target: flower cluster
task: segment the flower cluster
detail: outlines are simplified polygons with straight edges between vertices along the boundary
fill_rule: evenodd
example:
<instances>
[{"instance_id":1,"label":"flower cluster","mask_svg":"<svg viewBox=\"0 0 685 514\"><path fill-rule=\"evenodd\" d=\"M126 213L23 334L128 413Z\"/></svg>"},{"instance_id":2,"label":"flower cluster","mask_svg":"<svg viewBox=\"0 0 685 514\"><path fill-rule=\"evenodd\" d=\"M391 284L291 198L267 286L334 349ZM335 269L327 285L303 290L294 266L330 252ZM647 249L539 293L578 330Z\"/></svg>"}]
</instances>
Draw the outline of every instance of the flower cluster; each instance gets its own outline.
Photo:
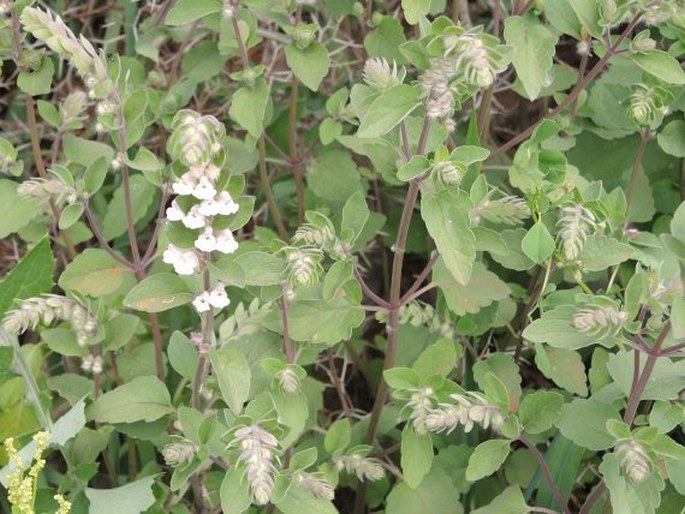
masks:
<instances>
[{"instance_id":1,"label":"flower cluster","mask_svg":"<svg viewBox=\"0 0 685 514\"><path fill-rule=\"evenodd\" d=\"M334 490L330 483L326 480L315 476L311 474L302 472L298 472L294 477L295 483L299 484L304 489L312 493L316 497L323 500L332 501L334 498Z\"/></svg>"},{"instance_id":2,"label":"flower cluster","mask_svg":"<svg viewBox=\"0 0 685 514\"><path fill-rule=\"evenodd\" d=\"M399 311L399 324L410 324L413 326L426 326L431 333L438 334L443 337L452 338L455 332L454 324L448 319L438 314L433 306L415 301L410 301L402 306ZM379 311L376 315L376 319L381 322L387 323L389 318L389 311Z\"/></svg>"},{"instance_id":3,"label":"flower cluster","mask_svg":"<svg viewBox=\"0 0 685 514\"><path fill-rule=\"evenodd\" d=\"M78 39L58 15L54 17L48 12L32 7L27 7L22 12L20 19L23 28L37 39L43 42L57 54L69 60L83 79L89 91L89 96L93 98L105 99L113 92L114 86L108 75L107 67L104 60L97 52L91 43L82 36Z\"/></svg>"},{"instance_id":4,"label":"flower cluster","mask_svg":"<svg viewBox=\"0 0 685 514\"><path fill-rule=\"evenodd\" d=\"M471 211L471 221L474 225L478 225L483 218L491 223L511 225L519 225L526 219L530 217L530 210L525 200L515 196L508 195L494 200L487 197L478 203Z\"/></svg>"},{"instance_id":5,"label":"flower cluster","mask_svg":"<svg viewBox=\"0 0 685 514\"><path fill-rule=\"evenodd\" d=\"M642 84L638 84L633 87L626 112L627 116L639 126L651 126L664 112L666 99L669 95L663 88L650 86Z\"/></svg>"},{"instance_id":6,"label":"flower cluster","mask_svg":"<svg viewBox=\"0 0 685 514\"><path fill-rule=\"evenodd\" d=\"M428 387L424 387L411 392L410 397L407 403L406 407L410 409L410 414L409 419L412 423L415 431L418 435L425 435L428 431L426 420L434 404L434 392L432 388Z\"/></svg>"},{"instance_id":7,"label":"flower cluster","mask_svg":"<svg viewBox=\"0 0 685 514\"><path fill-rule=\"evenodd\" d=\"M573 326L579 331L593 336L598 338L611 337L619 334L628 319L628 313L617 308L609 298L596 297L596 304L589 305L581 309L574 315L573 322Z\"/></svg>"},{"instance_id":8,"label":"flower cluster","mask_svg":"<svg viewBox=\"0 0 685 514\"><path fill-rule=\"evenodd\" d=\"M622 457L621 461L621 465L630 479L636 482L643 482L650 470L651 460L642 445L638 442L634 440L620 442L614 449L617 454Z\"/></svg>"},{"instance_id":9,"label":"flower cluster","mask_svg":"<svg viewBox=\"0 0 685 514\"><path fill-rule=\"evenodd\" d=\"M77 202L78 198L78 194L75 188L67 184L57 177L51 177L46 179L40 178L34 178L23 181L18 187L17 191L20 196L27 199L33 199L37 200L46 207L51 198L56 204L60 205L65 203L69 204Z\"/></svg>"},{"instance_id":10,"label":"flower cluster","mask_svg":"<svg viewBox=\"0 0 685 514\"><path fill-rule=\"evenodd\" d=\"M390 89L402 83L404 79L405 73L403 68L398 69L396 64L393 60L392 67L385 58L371 58L366 61L362 74L363 79L369 87L381 93Z\"/></svg>"},{"instance_id":11,"label":"flower cluster","mask_svg":"<svg viewBox=\"0 0 685 514\"><path fill-rule=\"evenodd\" d=\"M450 71L454 76L461 75L466 83L481 88L490 87L494 82L498 74L506 69L507 62L503 54L504 48L498 46L498 40L482 31L482 29L477 28L456 33L449 31L443 36L444 52L442 57L450 67ZM454 28L459 32L459 28Z\"/></svg>"},{"instance_id":12,"label":"flower cluster","mask_svg":"<svg viewBox=\"0 0 685 514\"><path fill-rule=\"evenodd\" d=\"M40 323L47 325L57 321L70 322L73 329L76 333L79 346L85 346L90 338L96 335L98 328L97 322L94 317L90 315L87 309L79 303L67 297L55 295L46 295L41 297L34 297L22 301L20 307L7 313L3 322L3 326L9 333L20 334L29 329L33 330Z\"/></svg>"},{"instance_id":13,"label":"flower cluster","mask_svg":"<svg viewBox=\"0 0 685 514\"><path fill-rule=\"evenodd\" d=\"M209 311L212 307L220 309L227 307L230 303L230 300L227 295L223 282L218 282L213 289L209 291L204 291L197 295L193 301L193 304L198 312L200 313Z\"/></svg>"},{"instance_id":14,"label":"flower cluster","mask_svg":"<svg viewBox=\"0 0 685 514\"><path fill-rule=\"evenodd\" d=\"M491 427L496 431L505 423L505 416L500 407L493 404L484 396L479 393L469 392L464 395L460 394L451 394L450 397L455 400L456 404L442 403L436 408L430 410L425 419L426 430L433 432L452 432L460 423L463 427L464 433L473 430L474 424L478 424L484 429Z\"/></svg>"},{"instance_id":15,"label":"flower cluster","mask_svg":"<svg viewBox=\"0 0 685 514\"><path fill-rule=\"evenodd\" d=\"M235 438L233 444L239 446L241 451L237 460L245 465L245 476L249 484L254 501L258 505L264 505L269 502L274 486L274 480L272 475L276 472L273 462L277 459L276 452L278 445L278 440L271 434L257 425L251 425L238 429L235 433Z\"/></svg>"},{"instance_id":16,"label":"flower cluster","mask_svg":"<svg viewBox=\"0 0 685 514\"><path fill-rule=\"evenodd\" d=\"M281 250L284 252L286 261L286 278L289 283L294 286L308 286L316 283L323 272L321 262L323 259L323 252L317 248L305 247L286 246Z\"/></svg>"},{"instance_id":17,"label":"flower cluster","mask_svg":"<svg viewBox=\"0 0 685 514\"><path fill-rule=\"evenodd\" d=\"M336 235L334 226L330 219L324 215L315 211L308 211L305 215L307 222L298 228L293 238L293 242L302 243L309 246L313 246L333 256L338 259L342 259L349 255L349 250L341 240Z\"/></svg>"},{"instance_id":18,"label":"flower cluster","mask_svg":"<svg viewBox=\"0 0 685 514\"><path fill-rule=\"evenodd\" d=\"M48 432L38 432L33 436L33 440L36 444L33 456L33 463L25 474L24 462L14 446L14 438L9 438L4 441L4 448L13 470L7 475L7 488L8 494L7 498L9 502L13 507L13 512L30 513L34 512L34 503L37 486L37 479L46 462L43 458L43 453L47 448L50 435Z\"/></svg>"},{"instance_id":19,"label":"flower cluster","mask_svg":"<svg viewBox=\"0 0 685 514\"><path fill-rule=\"evenodd\" d=\"M373 481L381 480L385 476L385 472L382 466L376 458L365 457L370 448L361 446L357 449L352 451L348 454L342 455L335 459L335 464L338 471L344 471L350 474L355 474L362 481L368 480Z\"/></svg>"},{"instance_id":20,"label":"flower cluster","mask_svg":"<svg viewBox=\"0 0 685 514\"><path fill-rule=\"evenodd\" d=\"M178 112L172 123L173 131L170 141L170 147L173 155L189 169L173 182L172 189L178 195L166 210L167 221L179 222L187 229L196 231L193 248L182 248L170 243L163 253L163 262L171 264L178 275L193 275L201 270L203 260L207 260L212 252L228 254L237 251L238 245L231 230L225 227L225 217L238 213L239 206L222 186L221 169L213 162L222 149L220 141L225 132L223 125L212 116L203 116L188 110ZM207 312L213 307L222 309L230 304L223 282L219 282L209 290L203 291L196 296L193 303L198 312Z\"/></svg>"},{"instance_id":21,"label":"flower cluster","mask_svg":"<svg viewBox=\"0 0 685 514\"><path fill-rule=\"evenodd\" d=\"M184 463L192 461L198 448L191 443L186 441L177 442L168 444L162 449L162 455L165 461L166 465L176 467Z\"/></svg>"},{"instance_id":22,"label":"flower cluster","mask_svg":"<svg viewBox=\"0 0 685 514\"><path fill-rule=\"evenodd\" d=\"M597 218L592 212L581 204L578 203L562 208L559 219L557 224L560 226L559 237L561 241L563 256L570 261L575 261L581 253L589 234L595 232L598 228Z\"/></svg>"},{"instance_id":23,"label":"flower cluster","mask_svg":"<svg viewBox=\"0 0 685 514\"><path fill-rule=\"evenodd\" d=\"M98 355L88 355L82 358L81 369L86 372L92 373L93 375L97 375L101 374L103 370L104 362L102 356Z\"/></svg>"},{"instance_id":24,"label":"flower cluster","mask_svg":"<svg viewBox=\"0 0 685 514\"><path fill-rule=\"evenodd\" d=\"M280 371L276 375L280 389L286 394L295 394L299 392L301 387L300 378L297 373L292 367L286 366Z\"/></svg>"}]
</instances>

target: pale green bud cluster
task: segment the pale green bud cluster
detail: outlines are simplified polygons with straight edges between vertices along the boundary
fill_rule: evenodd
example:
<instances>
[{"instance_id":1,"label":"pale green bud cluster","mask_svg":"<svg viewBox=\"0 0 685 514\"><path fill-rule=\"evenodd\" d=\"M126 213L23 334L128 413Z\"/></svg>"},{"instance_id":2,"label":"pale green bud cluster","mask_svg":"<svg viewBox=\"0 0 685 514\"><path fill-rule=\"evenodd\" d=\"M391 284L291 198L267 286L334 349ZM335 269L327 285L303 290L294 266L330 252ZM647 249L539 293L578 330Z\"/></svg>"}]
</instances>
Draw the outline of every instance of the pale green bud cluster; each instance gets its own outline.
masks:
<instances>
[{"instance_id":1,"label":"pale green bud cluster","mask_svg":"<svg viewBox=\"0 0 685 514\"><path fill-rule=\"evenodd\" d=\"M645 480L651 468L651 460L647 452L640 443L634 440L620 442L613 450L622 458L620 464L629 478L635 482L641 482Z\"/></svg>"},{"instance_id":2,"label":"pale green bud cluster","mask_svg":"<svg viewBox=\"0 0 685 514\"><path fill-rule=\"evenodd\" d=\"M410 324L413 326L426 326L431 333L439 334L441 337L452 338L455 332L455 328L452 322L438 314L432 306L428 304L424 304L417 301L410 301L401 307L398 314L400 324ZM388 311L378 311L375 316L377 320L383 323L387 323L389 319L389 315Z\"/></svg>"},{"instance_id":3,"label":"pale green bud cluster","mask_svg":"<svg viewBox=\"0 0 685 514\"><path fill-rule=\"evenodd\" d=\"M622 330L628 320L628 313L619 309L610 298L604 297L596 297L593 304L589 304L581 309L574 315L573 322L573 326L579 331L598 338L598 339L615 336Z\"/></svg>"},{"instance_id":4,"label":"pale green bud cluster","mask_svg":"<svg viewBox=\"0 0 685 514\"><path fill-rule=\"evenodd\" d=\"M82 91L76 91L69 94L62 102L59 109L60 119L61 126L68 126L83 119L82 115L87 105L87 95Z\"/></svg>"},{"instance_id":5,"label":"pale green bud cluster","mask_svg":"<svg viewBox=\"0 0 685 514\"><path fill-rule=\"evenodd\" d=\"M507 195L501 198L493 200L487 197L480 201L471 211L471 220L474 225L478 225L482 219L498 224L515 225L521 224L530 217L531 213L527 203L524 199L514 196Z\"/></svg>"},{"instance_id":6,"label":"pale green bud cluster","mask_svg":"<svg viewBox=\"0 0 685 514\"><path fill-rule=\"evenodd\" d=\"M569 261L575 261L579 256L587 240L588 235L597 231L598 227L597 218L591 211L581 204L577 203L562 208L560 214L557 224L560 229L558 235L561 242L561 248L564 258Z\"/></svg>"},{"instance_id":7,"label":"pale green bud cluster","mask_svg":"<svg viewBox=\"0 0 685 514\"><path fill-rule=\"evenodd\" d=\"M342 455L335 459L335 464L338 471L344 471L349 474L355 474L362 481L375 481L380 480L385 477L385 472L378 459L365 457L370 448L361 446L357 450L353 449L349 454Z\"/></svg>"},{"instance_id":8,"label":"pale green bud cluster","mask_svg":"<svg viewBox=\"0 0 685 514\"><path fill-rule=\"evenodd\" d=\"M491 427L495 432L499 430L506 420L505 415L500 407L491 403L486 397L479 393L468 392L464 395L460 394L451 394L450 397L455 400L455 404L447 403L441 403L436 409L431 409L425 419L426 429L432 432L444 432L449 433L455 429L458 425L462 425L464 432L470 432L477 423L484 429Z\"/></svg>"},{"instance_id":9,"label":"pale green bud cluster","mask_svg":"<svg viewBox=\"0 0 685 514\"><path fill-rule=\"evenodd\" d=\"M182 110L177 113L172 123L173 132L170 139L170 146L172 153L180 159L183 164L190 166L201 164L207 164L221 149L220 139L225 135L225 126L214 117L210 115L202 115L191 110Z\"/></svg>"},{"instance_id":10,"label":"pale green bud cluster","mask_svg":"<svg viewBox=\"0 0 685 514\"><path fill-rule=\"evenodd\" d=\"M628 117L640 126L651 126L664 112L664 100L662 92L657 88L641 84L633 86L633 91L629 98L629 102L626 113Z\"/></svg>"},{"instance_id":11,"label":"pale green bud cluster","mask_svg":"<svg viewBox=\"0 0 685 514\"><path fill-rule=\"evenodd\" d=\"M196 454L197 447L188 441L183 441L167 444L162 450L162 455L167 466L177 467L184 463L191 462Z\"/></svg>"},{"instance_id":12,"label":"pale green bud cluster","mask_svg":"<svg viewBox=\"0 0 685 514\"><path fill-rule=\"evenodd\" d=\"M304 489L312 493L315 497L323 500L332 501L335 495L332 485L326 480L309 473L299 472L294 477L294 481Z\"/></svg>"},{"instance_id":13,"label":"pale green bud cluster","mask_svg":"<svg viewBox=\"0 0 685 514\"><path fill-rule=\"evenodd\" d=\"M33 330L40 322L47 326L54 322L70 322L77 336L77 343L81 346L85 346L89 340L97 334L98 328L97 321L91 316L86 308L72 299L56 295L46 295L41 297L34 297L22 301L20 307L8 312L3 321L4 329L13 334L20 334L29 329Z\"/></svg>"},{"instance_id":14,"label":"pale green bud cluster","mask_svg":"<svg viewBox=\"0 0 685 514\"><path fill-rule=\"evenodd\" d=\"M385 58L371 58L366 61L362 74L362 78L367 85L378 92L382 92L401 84L404 80L405 74L404 68L400 67L399 70L394 60L391 66Z\"/></svg>"},{"instance_id":15,"label":"pale green bud cluster","mask_svg":"<svg viewBox=\"0 0 685 514\"><path fill-rule=\"evenodd\" d=\"M34 178L26 180L18 186L17 192L22 198L36 200L43 204L48 204L51 199L57 204L61 204L66 203L70 204L78 201L78 194L75 188L56 177L51 177L46 179L40 178Z\"/></svg>"},{"instance_id":16,"label":"pale green bud cluster","mask_svg":"<svg viewBox=\"0 0 685 514\"><path fill-rule=\"evenodd\" d=\"M235 433L235 438L232 444L240 448L240 453L237 460L245 466L245 478L248 482L254 502L258 505L266 505L270 501L274 486L273 474L277 471L272 463L277 459L276 453L278 446L278 440L271 434L257 425L251 425L238 429Z\"/></svg>"},{"instance_id":17,"label":"pale green bud cluster","mask_svg":"<svg viewBox=\"0 0 685 514\"><path fill-rule=\"evenodd\" d=\"M323 252L317 248L305 247L286 246L281 250L285 253L286 269L286 280L293 286L309 286L318 282L323 270L321 263L323 259Z\"/></svg>"},{"instance_id":18,"label":"pale green bud cluster","mask_svg":"<svg viewBox=\"0 0 685 514\"><path fill-rule=\"evenodd\" d=\"M30 33L37 39L43 42L56 53L70 62L84 80L89 92L89 96L96 98L107 98L115 87L109 78L105 62L90 42L82 36L78 39L59 16L54 16L47 11L32 7L26 7L21 14L20 21L26 31Z\"/></svg>"}]
</instances>

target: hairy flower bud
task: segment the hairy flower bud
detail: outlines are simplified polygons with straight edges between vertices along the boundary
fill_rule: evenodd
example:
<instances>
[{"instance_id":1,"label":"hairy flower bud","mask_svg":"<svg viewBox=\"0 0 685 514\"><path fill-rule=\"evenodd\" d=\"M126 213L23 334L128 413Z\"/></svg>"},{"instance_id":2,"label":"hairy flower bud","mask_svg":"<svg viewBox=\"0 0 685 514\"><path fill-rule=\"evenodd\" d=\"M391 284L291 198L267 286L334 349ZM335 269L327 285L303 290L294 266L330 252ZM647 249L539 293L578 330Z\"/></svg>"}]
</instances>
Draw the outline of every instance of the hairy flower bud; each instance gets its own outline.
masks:
<instances>
[{"instance_id":1,"label":"hairy flower bud","mask_svg":"<svg viewBox=\"0 0 685 514\"><path fill-rule=\"evenodd\" d=\"M400 67L399 72L395 62L393 60L392 67L385 58L369 58L366 62L361 76L368 86L380 92L387 90L402 83L404 79L404 69Z\"/></svg>"},{"instance_id":2,"label":"hairy flower bud","mask_svg":"<svg viewBox=\"0 0 685 514\"><path fill-rule=\"evenodd\" d=\"M598 226L596 217L593 213L581 204L574 204L569 206L562 208L559 220L557 224L560 226L559 236L562 246L562 252L565 258L570 261L575 261L579 256L585 244L588 235L596 231Z\"/></svg>"},{"instance_id":3,"label":"hairy flower bud","mask_svg":"<svg viewBox=\"0 0 685 514\"><path fill-rule=\"evenodd\" d=\"M235 438L232 444L238 446L241 451L237 459L245 466L245 476L249 484L254 501L258 505L264 505L269 502L274 485L273 475L276 470L273 463L278 445L278 441L274 436L257 425L251 425L238 429L235 433Z\"/></svg>"},{"instance_id":4,"label":"hairy flower bud","mask_svg":"<svg viewBox=\"0 0 685 514\"><path fill-rule=\"evenodd\" d=\"M597 297L594 304L587 305L576 313L573 319L573 326L579 331L598 338L602 338L616 336L622 329L628 320L628 313L616 307L611 299L604 297Z\"/></svg>"},{"instance_id":5,"label":"hairy flower bud","mask_svg":"<svg viewBox=\"0 0 685 514\"><path fill-rule=\"evenodd\" d=\"M471 212L471 220L474 225L478 225L481 219L485 219L493 223L511 225L519 225L526 219L530 217L530 210L525 200L518 197L508 195L498 199L492 200L487 197L477 204Z\"/></svg>"},{"instance_id":6,"label":"hairy flower bud","mask_svg":"<svg viewBox=\"0 0 685 514\"><path fill-rule=\"evenodd\" d=\"M633 91L629 98L629 104L626 112L628 117L634 121L638 126L648 126L655 122L662 111L664 105L662 95L654 88L640 84L634 86Z\"/></svg>"},{"instance_id":7,"label":"hairy flower bud","mask_svg":"<svg viewBox=\"0 0 685 514\"><path fill-rule=\"evenodd\" d=\"M286 275L288 282L294 286L308 286L317 282L323 270L321 263L323 256L321 250L309 247L299 247L289 246L283 248L286 258Z\"/></svg>"},{"instance_id":8,"label":"hairy flower bud","mask_svg":"<svg viewBox=\"0 0 685 514\"><path fill-rule=\"evenodd\" d=\"M343 455L336 459L336 466L339 471L343 470L350 474L355 473L361 482L367 480L374 481L382 479L385 475L385 471L377 459L365 457L361 452L356 452L348 455Z\"/></svg>"},{"instance_id":9,"label":"hairy flower bud","mask_svg":"<svg viewBox=\"0 0 685 514\"><path fill-rule=\"evenodd\" d=\"M332 501L334 498L334 490L330 483L326 480L304 472L298 472L294 478L296 483L313 494L316 497L323 500Z\"/></svg>"},{"instance_id":10,"label":"hairy flower bud","mask_svg":"<svg viewBox=\"0 0 685 514\"><path fill-rule=\"evenodd\" d=\"M162 449L162 455L167 466L177 467L186 462L190 462L194 458L197 448L191 442L180 442L168 444Z\"/></svg>"},{"instance_id":11,"label":"hairy flower bud","mask_svg":"<svg viewBox=\"0 0 685 514\"><path fill-rule=\"evenodd\" d=\"M615 452L623 458L620 463L626 473L633 482L640 482L644 481L651 468L651 460L646 451L640 443L634 440L622 442L615 447Z\"/></svg>"},{"instance_id":12,"label":"hairy flower bud","mask_svg":"<svg viewBox=\"0 0 685 514\"><path fill-rule=\"evenodd\" d=\"M177 113L172 122L171 148L184 165L191 166L209 163L220 149L217 144L225 133L225 126L211 115L201 115L185 108Z\"/></svg>"}]
</instances>

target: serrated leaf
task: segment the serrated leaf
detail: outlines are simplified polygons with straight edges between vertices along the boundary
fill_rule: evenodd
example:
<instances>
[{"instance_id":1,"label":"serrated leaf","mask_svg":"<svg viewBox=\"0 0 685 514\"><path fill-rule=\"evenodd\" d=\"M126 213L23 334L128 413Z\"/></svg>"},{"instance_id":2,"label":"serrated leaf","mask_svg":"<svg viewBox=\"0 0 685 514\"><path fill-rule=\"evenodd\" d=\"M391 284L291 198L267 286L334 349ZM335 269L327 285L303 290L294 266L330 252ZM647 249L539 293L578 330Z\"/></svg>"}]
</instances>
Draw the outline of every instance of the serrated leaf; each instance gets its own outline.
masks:
<instances>
[{"instance_id":1,"label":"serrated leaf","mask_svg":"<svg viewBox=\"0 0 685 514\"><path fill-rule=\"evenodd\" d=\"M559 419L564 401L562 394L553 392L540 390L527 395L523 399L519 407L519 417L520 421L524 426L524 430L530 434L535 434L543 432L553 426L555 422Z\"/></svg>"},{"instance_id":2,"label":"serrated leaf","mask_svg":"<svg viewBox=\"0 0 685 514\"><path fill-rule=\"evenodd\" d=\"M217 378L223 399L235 416L239 416L242 411L243 405L249 396L250 390L250 386L251 370L249 364L243 354L229 347L224 347L217 350L215 349L211 350L209 356L212 367Z\"/></svg>"},{"instance_id":3,"label":"serrated leaf","mask_svg":"<svg viewBox=\"0 0 685 514\"><path fill-rule=\"evenodd\" d=\"M577 445L592 450L597 451L612 447L616 441L606 429L606 422L611 419L620 420L620 414L613 406L591 399L577 399L563 406L560 420L557 425L563 436L572 441Z\"/></svg>"},{"instance_id":4,"label":"serrated leaf","mask_svg":"<svg viewBox=\"0 0 685 514\"><path fill-rule=\"evenodd\" d=\"M685 84L685 73L678 62L674 57L663 51L659 50L653 50L647 53L631 53L629 57L635 64L648 73L662 80L668 84L681 85Z\"/></svg>"},{"instance_id":5,"label":"serrated leaf","mask_svg":"<svg viewBox=\"0 0 685 514\"><path fill-rule=\"evenodd\" d=\"M578 258L583 264L583 269L587 271L600 271L616 265L627 260L632 256L634 252L633 248L608 236L593 234L588 236L585 244Z\"/></svg>"},{"instance_id":6,"label":"serrated leaf","mask_svg":"<svg viewBox=\"0 0 685 514\"><path fill-rule=\"evenodd\" d=\"M535 363L542 373L545 376L559 386L574 394L582 396L586 396L588 392L587 387L585 369L582 359L579 353L575 351L563 348L556 348L536 343Z\"/></svg>"}]
</instances>

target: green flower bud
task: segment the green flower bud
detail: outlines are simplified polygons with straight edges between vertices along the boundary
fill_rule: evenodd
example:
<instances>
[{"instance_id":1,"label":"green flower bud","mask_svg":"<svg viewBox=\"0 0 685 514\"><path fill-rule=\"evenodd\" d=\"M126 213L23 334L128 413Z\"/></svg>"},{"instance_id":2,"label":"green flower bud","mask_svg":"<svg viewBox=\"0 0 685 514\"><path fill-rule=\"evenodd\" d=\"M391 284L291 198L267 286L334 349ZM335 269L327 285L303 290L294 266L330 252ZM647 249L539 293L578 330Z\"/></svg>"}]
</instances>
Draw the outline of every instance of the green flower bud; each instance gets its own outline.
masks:
<instances>
[{"instance_id":1,"label":"green flower bud","mask_svg":"<svg viewBox=\"0 0 685 514\"><path fill-rule=\"evenodd\" d=\"M292 35L295 45L301 50L305 49L315 40L317 33L317 26L314 24L309 24L299 23L294 29Z\"/></svg>"}]
</instances>

